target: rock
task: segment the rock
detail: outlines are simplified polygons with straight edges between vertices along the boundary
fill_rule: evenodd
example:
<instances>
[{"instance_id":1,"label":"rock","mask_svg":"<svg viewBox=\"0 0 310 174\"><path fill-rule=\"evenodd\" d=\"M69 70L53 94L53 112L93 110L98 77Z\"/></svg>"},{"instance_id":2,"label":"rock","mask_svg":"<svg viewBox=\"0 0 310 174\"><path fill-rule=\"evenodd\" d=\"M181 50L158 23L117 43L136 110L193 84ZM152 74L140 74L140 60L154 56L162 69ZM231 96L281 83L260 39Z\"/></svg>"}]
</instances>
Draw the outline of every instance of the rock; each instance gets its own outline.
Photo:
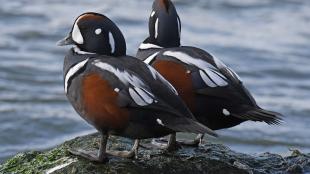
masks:
<instances>
[{"instance_id":1,"label":"rock","mask_svg":"<svg viewBox=\"0 0 310 174\"><path fill-rule=\"evenodd\" d=\"M91 173L95 174L108 173L146 173L150 174L165 173L186 173L243 174L288 173L305 173L310 172L310 154L304 154L298 151L293 151L292 156L284 157L276 154L266 153L258 155L249 155L235 152L220 144L207 143L196 148L184 147L175 153L168 153L158 150L149 150L140 148L139 153L139 159L133 160L114 157L106 164L96 164L69 154L67 148L82 148L86 150L98 150L99 134L92 134L90 135L76 138L48 151L40 152L35 151L31 152L21 153L10 159L0 166L0 173L17 173L15 174L24 173L68 173L72 174L79 173ZM113 149L121 150L130 149L133 141L123 138L115 137L111 137L109 146L113 145Z\"/></svg>"}]
</instances>

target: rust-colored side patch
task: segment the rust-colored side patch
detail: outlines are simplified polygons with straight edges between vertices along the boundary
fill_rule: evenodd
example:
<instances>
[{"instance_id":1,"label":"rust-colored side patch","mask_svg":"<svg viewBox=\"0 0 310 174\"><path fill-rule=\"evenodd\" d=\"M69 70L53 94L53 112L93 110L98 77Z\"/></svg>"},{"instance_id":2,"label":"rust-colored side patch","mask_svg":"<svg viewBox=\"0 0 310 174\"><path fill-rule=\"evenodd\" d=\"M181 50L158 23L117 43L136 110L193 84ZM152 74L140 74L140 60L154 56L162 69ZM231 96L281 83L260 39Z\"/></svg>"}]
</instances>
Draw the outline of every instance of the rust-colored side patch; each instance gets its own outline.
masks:
<instances>
[{"instance_id":1,"label":"rust-colored side patch","mask_svg":"<svg viewBox=\"0 0 310 174\"><path fill-rule=\"evenodd\" d=\"M192 83L191 74L187 73L187 69L182 65L176 62L170 61L160 60L156 60L153 64L154 68L168 80L176 89L181 97L185 102L191 111L193 112L195 108L194 98L195 96Z\"/></svg>"},{"instance_id":2,"label":"rust-colored side patch","mask_svg":"<svg viewBox=\"0 0 310 174\"><path fill-rule=\"evenodd\" d=\"M109 84L106 80L102 79L99 74L94 73L88 75L83 79L82 86L82 99L83 105L85 109L87 120L91 121L97 129L122 129L128 123L129 115L128 110L125 109L118 106L117 100L118 94Z\"/></svg>"}]
</instances>

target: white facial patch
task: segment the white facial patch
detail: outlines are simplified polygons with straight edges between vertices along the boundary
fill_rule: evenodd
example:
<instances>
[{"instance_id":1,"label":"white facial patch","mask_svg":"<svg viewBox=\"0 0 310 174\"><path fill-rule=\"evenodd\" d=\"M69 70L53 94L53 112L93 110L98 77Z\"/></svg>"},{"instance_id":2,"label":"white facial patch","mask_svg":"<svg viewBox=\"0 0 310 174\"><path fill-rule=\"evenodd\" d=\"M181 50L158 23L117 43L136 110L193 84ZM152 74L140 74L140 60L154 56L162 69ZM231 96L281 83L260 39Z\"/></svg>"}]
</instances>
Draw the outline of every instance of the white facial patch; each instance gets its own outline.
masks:
<instances>
[{"instance_id":1,"label":"white facial patch","mask_svg":"<svg viewBox=\"0 0 310 174\"><path fill-rule=\"evenodd\" d=\"M157 123L162 126L164 126L164 125L161 119L157 118L159 119L156 119Z\"/></svg>"},{"instance_id":2,"label":"white facial patch","mask_svg":"<svg viewBox=\"0 0 310 174\"><path fill-rule=\"evenodd\" d=\"M65 88L65 93L67 93L68 89L68 84L69 80L73 77L75 73L79 71L79 70L85 66L89 59L87 59L85 60L80 62L75 65L69 69L69 70L65 76L65 83L64 90Z\"/></svg>"},{"instance_id":3,"label":"white facial patch","mask_svg":"<svg viewBox=\"0 0 310 174\"><path fill-rule=\"evenodd\" d=\"M72 32L72 38L75 42L79 44L83 44L84 42L84 40L78 25L77 26L78 19L74 25Z\"/></svg>"},{"instance_id":4,"label":"white facial patch","mask_svg":"<svg viewBox=\"0 0 310 174\"><path fill-rule=\"evenodd\" d=\"M99 28L95 30L95 34L97 35L101 34L102 30L103 29Z\"/></svg>"},{"instance_id":5,"label":"white facial patch","mask_svg":"<svg viewBox=\"0 0 310 174\"><path fill-rule=\"evenodd\" d=\"M111 48L111 52L114 53L115 49L115 41L112 33L110 31L109 34L109 40Z\"/></svg>"},{"instance_id":6,"label":"white facial patch","mask_svg":"<svg viewBox=\"0 0 310 174\"><path fill-rule=\"evenodd\" d=\"M224 107L223 112L223 113L225 116L229 116L230 114L230 112L226 109Z\"/></svg>"},{"instance_id":7,"label":"white facial patch","mask_svg":"<svg viewBox=\"0 0 310 174\"><path fill-rule=\"evenodd\" d=\"M158 31L159 19L157 17L155 24L155 39L157 39L158 35Z\"/></svg>"}]
</instances>

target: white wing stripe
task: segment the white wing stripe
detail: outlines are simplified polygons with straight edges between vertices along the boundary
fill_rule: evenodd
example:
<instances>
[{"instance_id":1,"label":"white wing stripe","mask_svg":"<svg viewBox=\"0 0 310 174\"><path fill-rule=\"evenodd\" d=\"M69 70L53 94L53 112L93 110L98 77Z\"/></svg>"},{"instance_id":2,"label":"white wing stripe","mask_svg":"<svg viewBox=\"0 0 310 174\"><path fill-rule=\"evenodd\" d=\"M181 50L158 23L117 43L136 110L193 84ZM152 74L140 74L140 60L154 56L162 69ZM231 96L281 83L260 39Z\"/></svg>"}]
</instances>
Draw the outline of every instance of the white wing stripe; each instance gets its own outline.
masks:
<instances>
[{"instance_id":1,"label":"white wing stripe","mask_svg":"<svg viewBox=\"0 0 310 174\"><path fill-rule=\"evenodd\" d=\"M230 68L228 68L229 72L233 75L232 76L236 78L240 81L242 81L240 77L235 71Z\"/></svg>"},{"instance_id":2,"label":"white wing stripe","mask_svg":"<svg viewBox=\"0 0 310 174\"><path fill-rule=\"evenodd\" d=\"M129 89L129 93L131 97L134 101L135 103L141 106L144 106L149 105L141 98L143 97L140 97L134 89L130 88Z\"/></svg>"},{"instance_id":3,"label":"white wing stripe","mask_svg":"<svg viewBox=\"0 0 310 174\"><path fill-rule=\"evenodd\" d=\"M209 69L205 69L205 71L214 83L215 83L219 86L226 86L227 84L227 82L223 80L220 76L211 70Z\"/></svg>"},{"instance_id":4,"label":"white wing stripe","mask_svg":"<svg viewBox=\"0 0 310 174\"><path fill-rule=\"evenodd\" d=\"M82 68L83 68L88 61L90 59L86 59L86 60L80 62L75 65L69 69L69 70L65 76L65 85L64 90L65 88L65 93L67 93L68 89L68 84L69 80L73 77L76 72L77 72Z\"/></svg>"},{"instance_id":5,"label":"white wing stripe","mask_svg":"<svg viewBox=\"0 0 310 174\"><path fill-rule=\"evenodd\" d=\"M150 88L138 77L125 71L121 71L118 69L107 63L101 62L97 60L93 62L93 64L103 70L109 71L119 78L120 81L126 85L132 85L133 87L134 88L129 88L129 93L131 97L134 101L137 104L141 106L145 106L154 102L155 96L148 90L146 89Z\"/></svg>"},{"instance_id":6,"label":"white wing stripe","mask_svg":"<svg viewBox=\"0 0 310 174\"><path fill-rule=\"evenodd\" d=\"M217 85L213 83L209 77L205 74L205 71L204 73L201 69L199 72L201 77L206 84L207 85L209 85L207 86L214 88L212 87L217 87Z\"/></svg>"},{"instance_id":7,"label":"white wing stripe","mask_svg":"<svg viewBox=\"0 0 310 174\"><path fill-rule=\"evenodd\" d=\"M152 104L154 100L153 99L149 94L150 93L145 92L143 89L135 87L135 91L141 96L146 103L151 104Z\"/></svg>"}]
</instances>

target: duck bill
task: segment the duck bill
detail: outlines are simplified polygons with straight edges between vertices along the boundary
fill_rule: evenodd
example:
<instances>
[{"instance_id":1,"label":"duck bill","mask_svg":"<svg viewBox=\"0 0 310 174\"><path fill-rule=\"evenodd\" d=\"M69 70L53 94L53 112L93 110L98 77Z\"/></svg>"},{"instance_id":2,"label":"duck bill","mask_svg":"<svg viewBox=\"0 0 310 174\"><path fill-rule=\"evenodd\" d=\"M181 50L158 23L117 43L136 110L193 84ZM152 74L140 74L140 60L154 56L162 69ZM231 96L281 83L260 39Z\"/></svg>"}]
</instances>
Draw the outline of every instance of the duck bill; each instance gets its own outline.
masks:
<instances>
[{"instance_id":1,"label":"duck bill","mask_svg":"<svg viewBox=\"0 0 310 174\"><path fill-rule=\"evenodd\" d=\"M65 38L61 40L56 43L57 46L62 46L71 45L75 44L75 43L72 38L70 33L69 35L65 37Z\"/></svg>"}]
</instances>

